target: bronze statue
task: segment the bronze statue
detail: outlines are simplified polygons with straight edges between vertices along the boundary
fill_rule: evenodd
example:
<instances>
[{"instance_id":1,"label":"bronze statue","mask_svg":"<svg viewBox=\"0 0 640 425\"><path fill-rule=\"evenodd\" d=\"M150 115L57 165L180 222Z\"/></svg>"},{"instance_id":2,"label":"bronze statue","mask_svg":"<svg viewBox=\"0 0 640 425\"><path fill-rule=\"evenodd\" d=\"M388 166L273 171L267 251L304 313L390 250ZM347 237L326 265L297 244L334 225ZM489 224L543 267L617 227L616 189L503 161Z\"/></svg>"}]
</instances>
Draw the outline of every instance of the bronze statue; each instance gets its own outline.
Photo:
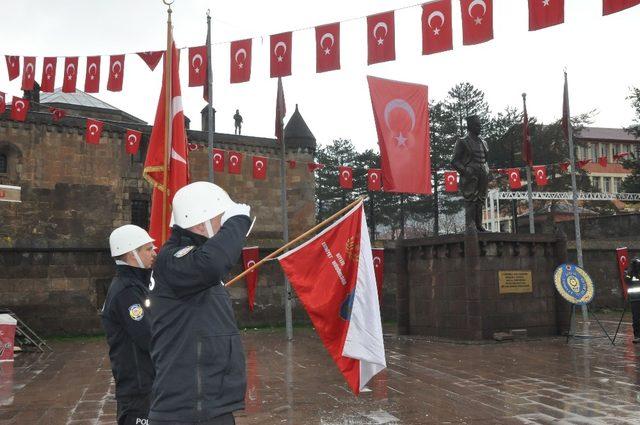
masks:
<instances>
[{"instance_id":1,"label":"bronze statue","mask_svg":"<svg viewBox=\"0 0 640 425\"><path fill-rule=\"evenodd\" d=\"M235 122L235 127L234 134L236 134L241 135L241 130L243 119L239 112L237 108L236 112L233 117Z\"/></svg>"},{"instance_id":2,"label":"bronze statue","mask_svg":"<svg viewBox=\"0 0 640 425\"><path fill-rule=\"evenodd\" d=\"M451 163L453 168L459 173L461 182L460 186L465 202L465 225L467 229L473 228L480 232L486 231L482 226L482 211L487 196L489 173L487 162L488 147L486 143L480 136L482 128L478 115L471 115L466 118L467 124L467 134L456 142Z\"/></svg>"}]
</instances>

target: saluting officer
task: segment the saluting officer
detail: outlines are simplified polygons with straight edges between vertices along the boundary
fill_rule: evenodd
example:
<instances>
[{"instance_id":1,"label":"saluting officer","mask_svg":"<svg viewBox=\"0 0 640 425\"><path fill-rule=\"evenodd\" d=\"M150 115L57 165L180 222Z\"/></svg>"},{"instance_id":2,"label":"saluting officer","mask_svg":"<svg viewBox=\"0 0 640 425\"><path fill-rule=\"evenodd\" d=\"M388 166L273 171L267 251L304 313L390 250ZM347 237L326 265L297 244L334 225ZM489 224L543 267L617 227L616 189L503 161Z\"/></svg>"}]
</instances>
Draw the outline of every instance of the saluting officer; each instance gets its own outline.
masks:
<instances>
[{"instance_id":1,"label":"saluting officer","mask_svg":"<svg viewBox=\"0 0 640 425\"><path fill-rule=\"evenodd\" d=\"M152 324L152 358L156 373L153 387L149 423L155 425L177 425L196 424L203 425L234 424L233 411L244 408L246 381L244 353L230 298L222 281L233 265L239 260L250 225L248 205L234 203L222 188L207 182L194 182L177 191L173 200L173 221L172 234L160 251L150 283L150 301L153 309Z\"/></svg>"},{"instance_id":2,"label":"saluting officer","mask_svg":"<svg viewBox=\"0 0 640 425\"><path fill-rule=\"evenodd\" d=\"M114 229L109 238L111 254L116 263L116 274L109 288L102 313L102 322L107 338L112 371L116 385L117 412L119 425L147 424L151 390L154 373L149 351L150 337L150 323L145 304L152 266L156 257L153 245L153 240L144 229L130 224Z\"/></svg>"}]
</instances>

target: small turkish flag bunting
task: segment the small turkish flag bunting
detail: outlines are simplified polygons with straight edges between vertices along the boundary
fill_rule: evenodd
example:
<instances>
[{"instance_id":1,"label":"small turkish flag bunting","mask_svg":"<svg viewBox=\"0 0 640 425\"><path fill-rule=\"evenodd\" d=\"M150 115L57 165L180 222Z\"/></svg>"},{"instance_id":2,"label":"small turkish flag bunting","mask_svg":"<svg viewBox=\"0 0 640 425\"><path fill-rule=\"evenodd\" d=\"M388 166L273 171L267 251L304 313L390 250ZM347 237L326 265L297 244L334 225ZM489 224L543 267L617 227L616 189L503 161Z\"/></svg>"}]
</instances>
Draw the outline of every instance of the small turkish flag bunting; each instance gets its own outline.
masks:
<instances>
[{"instance_id":1,"label":"small turkish flag bunting","mask_svg":"<svg viewBox=\"0 0 640 425\"><path fill-rule=\"evenodd\" d=\"M394 11L373 15L367 17L368 62L369 65L387 61L395 60L395 34Z\"/></svg>"},{"instance_id":2,"label":"small turkish flag bunting","mask_svg":"<svg viewBox=\"0 0 640 425\"><path fill-rule=\"evenodd\" d=\"M8 73L8 77L10 81L16 78L20 75L20 60L19 56L10 56L6 55L5 57L7 66Z\"/></svg>"},{"instance_id":3,"label":"small turkish flag bunting","mask_svg":"<svg viewBox=\"0 0 640 425\"><path fill-rule=\"evenodd\" d=\"M43 60L43 66L41 84L41 92L53 92L55 88L55 79L57 63L57 57L45 57Z\"/></svg>"},{"instance_id":4,"label":"small turkish flag bunting","mask_svg":"<svg viewBox=\"0 0 640 425\"><path fill-rule=\"evenodd\" d=\"M256 179L262 180L266 179L267 161L268 160L266 157L254 156L253 159L253 178Z\"/></svg>"},{"instance_id":5,"label":"small turkish flag bunting","mask_svg":"<svg viewBox=\"0 0 640 425\"><path fill-rule=\"evenodd\" d=\"M136 154L138 152L142 135L143 134L139 131L128 129L125 135L125 144L126 152L132 155Z\"/></svg>"},{"instance_id":6,"label":"small turkish flag bunting","mask_svg":"<svg viewBox=\"0 0 640 425\"><path fill-rule=\"evenodd\" d=\"M66 112L65 110L53 107L50 107L49 110L52 114L52 118L54 122L60 121L62 119L66 116Z\"/></svg>"},{"instance_id":7,"label":"small turkish flag bunting","mask_svg":"<svg viewBox=\"0 0 640 425\"><path fill-rule=\"evenodd\" d=\"M156 68L163 55L164 51L149 51L145 52L138 52L137 54L147 65L152 71Z\"/></svg>"},{"instance_id":8,"label":"small turkish flag bunting","mask_svg":"<svg viewBox=\"0 0 640 425\"><path fill-rule=\"evenodd\" d=\"M115 92L118 92L122 90L124 75L124 67L125 55L112 55L110 58L110 69L108 81L107 86L107 90Z\"/></svg>"},{"instance_id":9,"label":"small turkish flag bunting","mask_svg":"<svg viewBox=\"0 0 640 425\"><path fill-rule=\"evenodd\" d=\"M384 270L384 248L372 248L372 255L378 294L379 302L383 301L382 300L382 293Z\"/></svg>"},{"instance_id":10,"label":"small turkish flag bunting","mask_svg":"<svg viewBox=\"0 0 640 425\"><path fill-rule=\"evenodd\" d=\"M528 0L529 12L529 31L533 31L560 24L564 22L564 0Z\"/></svg>"},{"instance_id":11,"label":"small turkish flag bunting","mask_svg":"<svg viewBox=\"0 0 640 425\"><path fill-rule=\"evenodd\" d=\"M470 45L482 43L493 39L493 9L492 0L461 0L461 11L463 31L463 45Z\"/></svg>"},{"instance_id":12,"label":"small turkish flag bunting","mask_svg":"<svg viewBox=\"0 0 640 425\"><path fill-rule=\"evenodd\" d=\"M246 274L247 294L248 302L250 311L254 311L255 294L258 278L258 271L257 268ZM242 249L242 254L244 269L247 270L256 264L259 260L259 247L246 247Z\"/></svg>"},{"instance_id":13,"label":"small turkish flag bunting","mask_svg":"<svg viewBox=\"0 0 640 425\"><path fill-rule=\"evenodd\" d=\"M535 176L535 180L537 185L540 186L544 186L548 184L548 180L546 166L534 166L533 168L533 172Z\"/></svg>"},{"instance_id":14,"label":"small turkish flag bunting","mask_svg":"<svg viewBox=\"0 0 640 425\"><path fill-rule=\"evenodd\" d=\"M640 4L640 0L603 0L603 16L622 11L626 9Z\"/></svg>"},{"instance_id":15,"label":"small turkish flag bunting","mask_svg":"<svg viewBox=\"0 0 640 425\"><path fill-rule=\"evenodd\" d=\"M586 160L582 160L578 161L578 168L583 169L587 164L591 162L591 160L589 159L584 159Z\"/></svg>"},{"instance_id":16,"label":"small turkish flag bunting","mask_svg":"<svg viewBox=\"0 0 640 425\"><path fill-rule=\"evenodd\" d=\"M324 164L314 163L308 163L307 166L308 171L310 172L314 172L315 170L319 170L323 168L324 168Z\"/></svg>"},{"instance_id":17,"label":"small turkish flag bunting","mask_svg":"<svg viewBox=\"0 0 640 425\"><path fill-rule=\"evenodd\" d=\"M230 46L230 83L240 83L249 81L251 74L251 54L252 40L250 39L233 41Z\"/></svg>"},{"instance_id":18,"label":"small turkish flag bunting","mask_svg":"<svg viewBox=\"0 0 640 425\"><path fill-rule=\"evenodd\" d=\"M85 138L87 143L92 144L99 144L101 134L104 123L100 121L92 119L87 119L86 123L86 127Z\"/></svg>"},{"instance_id":19,"label":"small turkish flag bunting","mask_svg":"<svg viewBox=\"0 0 640 425\"><path fill-rule=\"evenodd\" d=\"M76 89L77 74L78 68L78 57L65 57L65 63L64 78L63 82L62 91L66 93L75 93Z\"/></svg>"},{"instance_id":20,"label":"small turkish flag bunting","mask_svg":"<svg viewBox=\"0 0 640 425\"><path fill-rule=\"evenodd\" d=\"M606 167L608 163L607 158L607 156L601 156L603 157L599 157L598 160L599 165L603 167Z\"/></svg>"},{"instance_id":21,"label":"small turkish flag bunting","mask_svg":"<svg viewBox=\"0 0 640 425\"><path fill-rule=\"evenodd\" d=\"M228 164L228 170L230 174L241 174L241 168L243 156L243 154L238 152L231 152L229 153Z\"/></svg>"},{"instance_id":22,"label":"small turkish flag bunting","mask_svg":"<svg viewBox=\"0 0 640 425\"><path fill-rule=\"evenodd\" d=\"M340 172L339 179L340 187L344 188L345 189L353 189L352 168L350 167L344 166L340 166L339 169L339 174Z\"/></svg>"},{"instance_id":23,"label":"small turkish flag bunting","mask_svg":"<svg viewBox=\"0 0 640 425\"><path fill-rule=\"evenodd\" d=\"M6 110L6 95L4 92L0 92L0 114L4 113Z\"/></svg>"},{"instance_id":24,"label":"small turkish flag bunting","mask_svg":"<svg viewBox=\"0 0 640 425\"><path fill-rule=\"evenodd\" d=\"M286 76L291 75L292 36L292 32L287 32L270 36L270 74L271 78Z\"/></svg>"},{"instance_id":25,"label":"small turkish flag bunting","mask_svg":"<svg viewBox=\"0 0 640 425\"><path fill-rule=\"evenodd\" d=\"M520 169L516 168L510 168L509 170L508 168L509 184L511 189L520 189L522 186L522 182L520 176Z\"/></svg>"},{"instance_id":26,"label":"small turkish flag bunting","mask_svg":"<svg viewBox=\"0 0 640 425\"><path fill-rule=\"evenodd\" d=\"M448 192L458 192L459 189L458 184L458 173L455 171L445 171L444 174L444 183L445 191Z\"/></svg>"},{"instance_id":27,"label":"small turkish flag bunting","mask_svg":"<svg viewBox=\"0 0 640 425\"><path fill-rule=\"evenodd\" d=\"M189 87L203 86L206 84L207 70L207 45L194 47L189 48Z\"/></svg>"},{"instance_id":28,"label":"small turkish flag bunting","mask_svg":"<svg viewBox=\"0 0 640 425\"><path fill-rule=\"evenodd\" d=\"M24 57L23 71L23 75L21 89L24 90L33 90L35 79L35 65L36 61L35 57Z\"/></svg>"},{"instance_id":29,"label":"small turkish flag bunting","mask_svg":"<svg viewBox=\"0 0 640 425\"><path fill-rule=\"evenodd\" d=\"M559 164L561 172L562 171L568 171L570 163L568 162L564 162Z\"/></svg>"},{"instance_id":30,"label":"small turkish flag bunting","mask_svg":"<svg viewBox=\"0 0 640 425\"><path fill-rule=\"evenodd\" d=\"M12 101L12 105L10 117L12 120L19 121L25 121L28 111L30 107L30 101L22 98L13 97Z\"/></svg>"},{"instance_id":31,"label":"small turkish flag bunting","mask_svg":"<svg viewBox=\"0 0 640 425\"><path fill-rule=\"evenodd\" d=\"M368 169L368 191L380 191L382 187L382 169Z\"/></svg>"},{"instance_id":32,"label":"small turkish flag bunting","mask_svg":"<svg viewBox=\"0 0 640 425\"><path fill-rule=\"evenodd\" d=\"M453 49L452 38L452 25L451 0L440 0L423 4L422 21L422 54L425 55L436 53Z\"/></svg>"},{"instance_id":33,"label":"small turkish flag bunting","mask_svg":"<svg viewBox=\"0 0 640 425\"><path fill-rule=\"evenodd\" d=\"M95 93L99 92L100 74L100 70L101 56L93 56L91 57L87 57L85 77L85 93Z\"/></svg>"},{"instance_id":34,"label":"small turkish flag bunting","mask_svg":"<svg viewBox=\"0 0 640 425\"><path fill-rule=\"evenodd\" d=\"M625 278L625 272L629 264L629 256L627 247L616 248L616 254L619 272L619 276L625 299L627 298L627 284Z\"/></svg>"},{"instance_id":35,"label":"small turkish flag bunting","mask_svg":"<svg viewBox=\"0 0 640 425\"><path fill-rule=\"evenodd\" d=\"M340 22L316 27L316 72L318 73L341 69L340 68Z\"/></svg>"},{"instance_id":36,"label":"small turkish flag bunting","mask_svg":"<svg viewBox=\"0 0 640 425\"><path fill-rule=\"evenodd\" d=\"M221 149L213 149L213 165L214 171L219 172L224 172L224 163L225 151Z\"/></svg>"}]
</instances>

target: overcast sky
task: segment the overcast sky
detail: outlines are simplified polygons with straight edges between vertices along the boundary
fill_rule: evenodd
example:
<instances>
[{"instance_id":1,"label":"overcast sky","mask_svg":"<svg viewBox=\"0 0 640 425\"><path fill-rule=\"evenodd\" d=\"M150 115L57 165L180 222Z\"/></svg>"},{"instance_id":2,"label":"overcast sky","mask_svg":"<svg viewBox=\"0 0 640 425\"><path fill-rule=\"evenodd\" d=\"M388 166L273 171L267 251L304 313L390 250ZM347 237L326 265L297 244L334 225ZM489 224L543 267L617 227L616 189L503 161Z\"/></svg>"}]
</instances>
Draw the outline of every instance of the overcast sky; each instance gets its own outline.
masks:
<instances>
[{"instance_id":1,"label":"overcast sky","mask_svg":"<svg viewBox=\"0 0 640 425\"><path fill-rule=\"evenodd\" d=\"M606 17L602 17L602 0L565 0L565 24L534 32L528 32L527 0L494 0L494 40L476 46L462 46L459 0L453 0L454 50L425 57L421 55L421 7L411 0L235 1L176 0L173 8L174 34L178 47L204 44L206 33L206 12L209 7L213 15L214 106L217 110L216 131L233 133L233 113L237 107L244 118L244 134L273 138L276 80L269 78L269 35L294 29L292 75L283 80L289 118L298 103L302 114L320 144L325 144L336 138L350 138L359 149L378 148L366 78L370 75L428 85L430 99L443 99L454 84L467 80L485 92L492 111L497 112L508 106L521 107L521 93L526 91L529 113L546 123L561 116L563 73L565 66L569 73L572 114L597 109L593 125L607 127L629 126L634 114L626 98L631 86L640 86L640 58L637 53L637 42L640 38L640 6ZM42 56L81 56L78 88L84 88L84 55L105 55L164 49L166 42L166 8L160 0L40 0L4 1L0 34L3 54L38 56L36 78L40 80ZM124 91L117 93L106 92L107 58L103 58L101 91L97 97L149 122L153 122L162 74L161 65L152 73L137 55L128 55L125 62ZM401 8L396 13L396 61L367 66L366 15ZM341 70L315 74L315 25L341 21ZM229 84L229 41L254 37L251 82L233 85ZM186 62L183 58L181 74L185 113L192 119L192 128L200 129L200 111L205 105L201 88L188 88ZM0 91L20 95L20 80L8 81L5 63L0 61ZM57 86L61 85L63 64L58 62Z\"/></svg>"}]
</instances>

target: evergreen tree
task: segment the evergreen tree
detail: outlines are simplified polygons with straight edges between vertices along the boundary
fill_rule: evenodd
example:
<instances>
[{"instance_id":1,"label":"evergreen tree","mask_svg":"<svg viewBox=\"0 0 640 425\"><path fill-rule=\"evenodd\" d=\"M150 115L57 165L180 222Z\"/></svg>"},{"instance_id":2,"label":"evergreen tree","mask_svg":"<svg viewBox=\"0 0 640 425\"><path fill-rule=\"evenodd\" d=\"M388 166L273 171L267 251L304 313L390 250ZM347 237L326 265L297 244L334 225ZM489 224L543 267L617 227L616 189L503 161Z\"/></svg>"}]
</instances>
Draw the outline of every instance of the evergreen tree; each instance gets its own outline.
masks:
<instances>
[{"instance_id":1,"label":"evergreen tree","mask_svg":"<svg viewBox=\"0 0 640 425\"><path fill-rule=\"evenodd\" d=\"M640 145L636 147L635 152L630 152L630 155L627 159L623 161L623 166L631 171L631 174L624 179L621 186L621 191L629 193L640 193ZM640 137L640 88L632 88L631 93L628 97L635 111L634 124L627 128L627 132L637 137Z\"/></svg>"}]
</instances>

